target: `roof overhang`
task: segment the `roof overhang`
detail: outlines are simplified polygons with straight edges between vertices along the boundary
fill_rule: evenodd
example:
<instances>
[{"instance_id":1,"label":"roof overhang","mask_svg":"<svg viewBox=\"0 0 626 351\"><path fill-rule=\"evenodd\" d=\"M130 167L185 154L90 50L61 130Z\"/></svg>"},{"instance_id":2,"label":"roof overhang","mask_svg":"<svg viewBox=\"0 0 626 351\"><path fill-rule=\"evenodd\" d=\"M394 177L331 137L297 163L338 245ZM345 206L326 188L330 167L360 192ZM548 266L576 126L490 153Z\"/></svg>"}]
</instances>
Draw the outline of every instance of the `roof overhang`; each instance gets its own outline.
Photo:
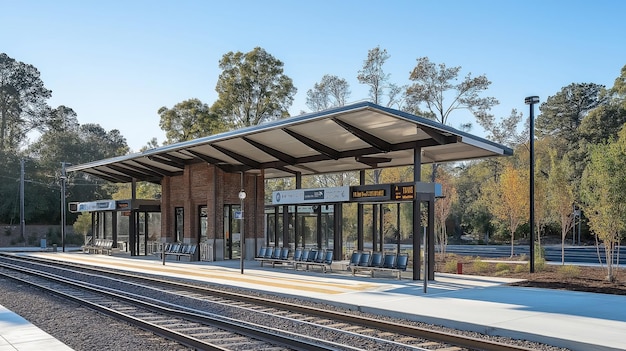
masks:
<instances>
[{"instance_id":1,"label":"roof overhang","mask_svg":"<svg viewBox=\"0 0 626 351\"><path fill-rule=\"evenodd\" d=\"M299 173L303 175L319 174L413 165L414 161L414 149L418 147L422 149L421 164L450 162L497 156L513 155L512 149L425 118L366 102L361 102L324 111L287 118L259 125L147 150L143 152L67 167L68 172L80 171L109 181L125 183L133 180L159 183L163 177L181 175L186 165L199 162L212 164L227 172L237 172L264 173L265 178L277 178L293 176Z\"/></svg>"}]
</instances>

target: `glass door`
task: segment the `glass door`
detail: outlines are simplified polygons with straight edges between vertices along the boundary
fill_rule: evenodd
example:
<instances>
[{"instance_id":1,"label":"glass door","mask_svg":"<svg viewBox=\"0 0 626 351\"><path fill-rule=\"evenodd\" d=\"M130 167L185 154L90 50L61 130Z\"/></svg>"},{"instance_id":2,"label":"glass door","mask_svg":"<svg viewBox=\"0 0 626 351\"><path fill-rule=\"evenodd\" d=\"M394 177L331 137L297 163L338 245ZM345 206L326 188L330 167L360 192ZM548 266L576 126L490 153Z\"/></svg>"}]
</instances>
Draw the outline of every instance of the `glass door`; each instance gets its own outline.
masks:
<instances>
[{"instance_id":1,"label":"glass door","mask_svg":"<svg viewBox=\"0 0 626 351\"><path fill-rule=\"evenodd\" d=\"M241 231L242 214L240 209L240 205L224 205L224 239L225 243L224 248L225 248L224 257L226 259L239 259L241 254L241 242L242 238Z\"/></svg>"}]
</instances>

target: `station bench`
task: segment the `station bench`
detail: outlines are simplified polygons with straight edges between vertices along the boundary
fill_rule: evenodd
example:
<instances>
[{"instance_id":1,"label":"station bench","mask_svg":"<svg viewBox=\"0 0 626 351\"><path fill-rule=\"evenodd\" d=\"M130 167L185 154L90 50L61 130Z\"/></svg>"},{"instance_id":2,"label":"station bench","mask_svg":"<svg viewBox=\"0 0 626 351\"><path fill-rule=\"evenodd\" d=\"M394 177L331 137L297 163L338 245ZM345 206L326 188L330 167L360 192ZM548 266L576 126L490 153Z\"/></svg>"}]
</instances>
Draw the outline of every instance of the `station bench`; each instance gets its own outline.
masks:
<instances>
[{"instance_id":1,"label":"station bench","mask_svg":"<svg viewBox=\"0 0 626 351\"><path fill-rule=\"evenodd\" d=\"M163 251L153 253L163 259L163 255L168 256L175 256L177 261L180 261L180 257L188 257L189 261L191 261L195 254L197 248L197 244L168 243L163 243Z\"/></svg>"},{"instance_id":2,"label":"station bench","mask_svg":"<svg viewBox=\"0 0 626 351\"><path fill-rule=\"evenodd\" d=\"M284 266L290 266L297 270L300 267L304 267L307 271L312 267L320 267L325 274L329 268L332 272L331 266L333 257L333 250L324 250L300 248L296 248L292 257L290 257L291 249L284 247L262 247L254 260L259 261L262 267L266 263L271 263L273 268L278 264Z\"/></svg>"},{"instance_id":3,"label":"station bench","mask_svg":"<svg viewBox=\"0 0 626 351\"><path fill-rule=\"evenodd\" d=\"M400 281L401 279L402 272L406 271L408 263L408 254L402 254L375 252L372 253L368 251L354 251L351 257L350 262L348 267L354 277L356 273L365 271L370 272L372 278L375 272L388 272L395 273Z\"/></svg>"},{"instance_id":4,"label":"station bench","mask_svg":"<svg viewBox=\"0 0 626 351\"><path fill-rule=\"evenodd\" d=\"M109 255L112 255L113 249L113 240L107 239L96 239L91 243L89 243L82 246L83 253L93 253L104 254L105 252Z\"/></svg>"}]
</instances>

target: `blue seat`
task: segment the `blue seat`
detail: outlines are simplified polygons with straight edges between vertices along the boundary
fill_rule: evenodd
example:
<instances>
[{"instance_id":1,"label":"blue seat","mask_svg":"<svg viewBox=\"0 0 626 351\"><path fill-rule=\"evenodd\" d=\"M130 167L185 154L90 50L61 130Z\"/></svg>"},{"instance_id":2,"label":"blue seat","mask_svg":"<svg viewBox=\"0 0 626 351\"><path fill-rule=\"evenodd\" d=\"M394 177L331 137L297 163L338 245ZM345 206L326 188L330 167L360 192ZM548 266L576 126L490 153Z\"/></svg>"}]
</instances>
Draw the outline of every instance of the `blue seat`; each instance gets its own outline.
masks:
<instances>
[{"instance_id":1,"label":"blue seat","mask_svg":"<svg viewBox=\"0 0 626 351\"><path fill-rule=\"evenodd\" d=\"M396 267L394 268L404 271L406 271L408 265L408 261L409 257L408 254L399 254L397 258Z\"/></svg>"},{"instance_id":2,"label":"blue seat","mask_svg":"<svg viewBox=\"0 0 626 351\"><path fill-rule=\"evenodd\" d=\"M318 254L319 250L315 249L312 249L309 253L309 254L306 260L308 262L315 262L316 259Z\"/></svg>"},{"instance_id":3,"label":"blue seat","mask_svg":"<svg viewBox=\"0 0 626 351\"><path fill-rule=\"evenodd\" d=\"M396 255L394 254L389 253L385 254L383 263L382 267L384 268L391 269L395 268L396 264Z\"/></svg>"},{"instance_id":4,"label":"blue seat","mask_svg":"<svg viewBox=\"0 0 626 351\"><path fill-rule=\"evenodd\" d=\"M297 261L307 261L311 250L306 248L304 248L302 252L301 258Z\"/></svg>"},{"instance_id":5,"label":"blue seat","mask_svg":"<svg viewBox=\"0 0 626 351\"><path fill-rule=\"evenodd\" d=\"M259 250L259 252L257 256L257 258L263 258L265 256L266 248L267 247L261 247Z\"/></svg>"},{"instance_id":6,"label":"blue seat","mask_svg":"<svg viewBox=\"0 0 626 351\"><path fill-rule=\"evenodd\" d=\"M301 248L296 248L294 253L293 260L294 261L300 261L302 257L303 249Z\"/></svg>"},{"instance_id":7,"label":"blue seat","mask_svg":"<svg viewBox=\"0 0 626 351\"><path fill-rule=\"evenodd\" d=\"M373 252L370 261L369 266L374 267L382 267L383 263L383 256L382 252L376 251L377 252Z\"/></svg>"},{"instance_id":8,"label":"blue seat","mask_svg":"<svg viewBox=\"0 0 626 351\"><path fill-rule=\"evenodd\" d=\"M359 264L361 258L362 252L358 251L354 251L352 254L349 265L351 266L355 266Z\"/></svg>"},{"instance_id":9,"label":"blue seat","mask_svg":"<svg viewBox=\"0 0 626 351\"><path fill-rule=\"evenodd\" d=\"M359 266L369 266L370 264L371 256L372 256L370 252L363 252L361 255L358 265Z\"/></svg>"},{"instance_id":10,"label":"blue seat","mask_svg":"<svg viewBox=\"0 0 626 351\"><path fill-rule=\"evenodd\" d=\"M325 255L324 253L324 258L322 262L323 263L329 265L331 265L333 260L333 250L326 250Z\"/></svg>"},{"instance_id":11,"label":"blue seat","mask_svg":"<svg viewBox=\"0 0 626 351\"><path fill-rule=\"evenodd\" d=\"M283 247L280 254L280 259L283 260L288 260L290 252L290 249L287 247Z\"/></svg>"},{"instance_id":12,"label":"blue seat","mask_svg":"<svg viewBox=\"0 0 626 351\"><path fill-rule=\"evenodd\" d=\"M272 247L267 247L265 253L264 258L269 259L273 258L272 257L273 251L274 253L274 248Z\"/></svg>"},{"instance_id":13,"label":"blue seat","mask_svg":"<svg viewBox=\"0 0 626 351\"><path fill-rule=\"evenodd\" d=\"M272 259L280 259L281 256L281 252L283 250L279 247L275 247L271 256Z\"/></svg>"}]
</instances>

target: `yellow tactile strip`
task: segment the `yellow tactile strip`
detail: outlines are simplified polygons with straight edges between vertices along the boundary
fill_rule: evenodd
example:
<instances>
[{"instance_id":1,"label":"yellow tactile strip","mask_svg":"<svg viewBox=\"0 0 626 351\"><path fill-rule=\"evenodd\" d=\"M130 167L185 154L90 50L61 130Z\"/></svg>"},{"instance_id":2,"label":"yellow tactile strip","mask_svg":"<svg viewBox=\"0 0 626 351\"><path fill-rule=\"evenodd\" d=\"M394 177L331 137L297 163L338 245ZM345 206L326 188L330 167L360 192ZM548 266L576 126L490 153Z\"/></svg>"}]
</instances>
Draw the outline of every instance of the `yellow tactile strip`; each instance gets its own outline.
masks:
<instances>
[{"instance_id":1,"label":"yellow tactile strip","mask_svg":"<svg viewBox=\"0 0 626 351\"><path fill-rule=\"evenodd\" d=\"M312 279L308 276L303 275L299 276L291 274L268 274L261 270L248 269L242 276L239 270L220 266L180 264L169 262L164 265L159 261L144 261L105 256L76 253L71 254L55 253L28 253L32 256L65 261L71 261L132 271L139 271L151 273L159 273L201 280L221 284L226 284L243 287L253 285L257 285L260 290L267 286L273 291L280 289L313 292L323 294L339 294L360 291L378 291L383 285L326 277L322 279Z\"/></svg>"}]
</instances>

